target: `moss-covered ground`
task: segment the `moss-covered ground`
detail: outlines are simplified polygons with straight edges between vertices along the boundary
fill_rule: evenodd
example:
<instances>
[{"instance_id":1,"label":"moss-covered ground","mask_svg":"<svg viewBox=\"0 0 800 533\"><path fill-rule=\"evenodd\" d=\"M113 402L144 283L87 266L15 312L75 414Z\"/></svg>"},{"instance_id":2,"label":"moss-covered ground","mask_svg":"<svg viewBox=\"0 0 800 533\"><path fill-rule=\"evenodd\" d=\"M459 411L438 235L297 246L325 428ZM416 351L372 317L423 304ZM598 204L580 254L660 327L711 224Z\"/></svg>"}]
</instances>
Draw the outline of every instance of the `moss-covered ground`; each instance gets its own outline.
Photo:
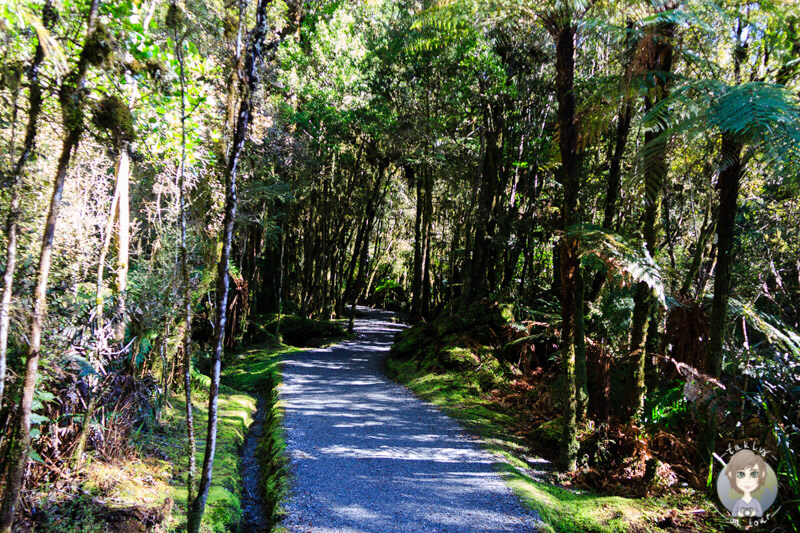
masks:
<instances>
[{"instance_id":1,"label":"moss-covered ground","mask_svg":"<svg viewBox=\"0 0 800 533\"><path fill-rule=\"evenodd\" d=\"M510 430L519 424L512 409L506 409L483 392L481 373L452 371L439 373L418 359L389 358L387 362L387 371L392 378L408 387L419 397L436 405L482 438L486 449L498 455L500 471L514 491L528 506L537 511L545 524L545 531L572 532L600 532L661 531L657 523L666 521L679 524L682 531L704 530L703 526L692 521L688 512L677 511L672 502L611 496L567 489L550 482L539 475L531 475L526 457L528 446Z\"/></svg>"},{"instance_id":2,"label":"moss-covered ground","mask_svg":"<svg viewBox=\"0 0 800 533\"><path fill-rule=\"evenodd\" d=\"M282 356L296 348L254 347L235 356L235 362L223 370L219 401L218 445L214 463L212 483L203 520L203 531L222 532L237 529L242 517L241 502L242 484L239 455L249 426L253 420L259 395L268 395L272 401L272 392L278 381L278 368ZM166 434L177 440L170 447L161 447L169 456L178 474L173 479L171 490L175 504L171 527L179 530L184 526L187 493L185 480L188 461L183 443L185 442L185 404L180 397L174 397L166 419ZM282 439L278 407L271 401L267 403L270 410L263 443L268 441L271 450L270 461L275 464L282 464ZM204 387L197 387L193 399L197 439L198 472L201 464L205 443L205 429L207 421L207 396ZM283 491L282 477L273 475L263 480L270 483L267 496L273 495L273 508Z\"/></svg>"}]
</instances>

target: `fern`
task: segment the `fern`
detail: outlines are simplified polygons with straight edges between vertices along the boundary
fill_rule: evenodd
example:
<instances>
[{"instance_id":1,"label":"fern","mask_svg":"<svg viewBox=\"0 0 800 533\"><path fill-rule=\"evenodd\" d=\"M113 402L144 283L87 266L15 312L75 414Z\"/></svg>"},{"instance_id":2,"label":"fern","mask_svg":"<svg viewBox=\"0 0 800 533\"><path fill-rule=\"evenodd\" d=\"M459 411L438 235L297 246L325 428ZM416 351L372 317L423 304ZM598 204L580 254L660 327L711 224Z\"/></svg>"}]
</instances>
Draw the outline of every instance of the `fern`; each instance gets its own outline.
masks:
<instances>
[{"instance_id":1,"label":"fern","mask_svg":"<svg viewBox=\"0 0 800 533\"><path fill-rule=\"evenodd\" d=\"M624 283L645 282L663 307L667 308L667 295L660 270L643 243L633 243L620 235L598 226L585 224L580 224L569 227L566 232L567 236L579 239L580 245L580 256L594 255L606 265L610 273L619 275Z\"/></svg>"},{"instance_id":2,"label":"fern","mask_svg":"<svg viewBox=\"0 0 800 533\"><path fill-rule=\"evenodd\" d=\"M750 305L730 297L728 308L730 317L742 317L747 321L748 325L764 335L768 343L780 349L792 354L795 358L800 358L800 335L790 327L779 319L771 315L757 310Z\"/></svg>"},{"instance_id":3,"label":"fern","mask_svg":"<svg viewBox=\"0 0 800 533\"><path fill-rule=\"evenodd\" d=\"M782 86L761 82L754 82L731 86L715 80L685 80L672 90L669 97L658 103L643 119L645 128L663 133L658 142L664 142L674 135L685 135L690 140L706 138L711 132L733 134L737 141L748 148L741 160L745 161L760 152L768 163L786 165L795 169L800 168L800 113L795 95ZM644 148L643 156L647 162L658 151L658 147L652 143ZM732 154L722 154L720 164L722 168L731 163Z\"/></svg>"}]
</instances>

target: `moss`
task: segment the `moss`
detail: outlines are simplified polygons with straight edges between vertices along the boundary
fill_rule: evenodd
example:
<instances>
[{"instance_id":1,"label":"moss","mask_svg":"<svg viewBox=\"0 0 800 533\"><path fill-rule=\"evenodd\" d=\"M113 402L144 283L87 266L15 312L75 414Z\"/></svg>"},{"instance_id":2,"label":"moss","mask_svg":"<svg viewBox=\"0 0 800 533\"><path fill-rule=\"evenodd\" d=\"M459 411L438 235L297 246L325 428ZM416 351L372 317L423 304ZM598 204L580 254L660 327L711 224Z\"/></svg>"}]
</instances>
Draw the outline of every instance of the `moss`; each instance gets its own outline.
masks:
<instances>
[{"instance_id":1,"label":"moss","mask_svg":"<svg viewBox=\"0 0 800 533\"><path fill-rule=\"evenodd\" d=\"M173 508L169 482L172 477L171 466L168 462L151 457L144 459L130 458L110 464L98 461L88 461L82 472L82 481L77 495L70 495L61 491L55 499L51 494L46 495L40 505L41 514L37 519L36 530L46 532L141 531L163 531L170 527L170 518Z\"/></svg>"},{"instance_id":2,"label":"moss","mask_svg":"<svg viewBox=\"0 0 800 533\"><path fill-rule=\"evenodd\" d=\"M245 391L256 392L267 400L265 407L267 410L262 438L257 447L256 454L261 471L262 500L266 515L273 525L282 517L282 506L287 490L287 472L288 460L285 453L285 440L282 421L283 417L282 406L278 400L277 387L280 380L279 367L282 356L298 350L292 349L273 350L254 348L241 355L238 364L227 369L224 374L224 382L229 386Z\"/></svg>"},{"instance_id":3,"label":"moss","mask_svg":"<svg viewBox=\"0 0 800 533\"><path fill-rule=\"evenodd\" d=\"M286 445L282 421L283 419L282 410L277 399L277 391L273 388L270 393L271 397L268 404L269 412L265 421L264 434L259 444L256 452L261 470L261 485L265 512L270 519L272 526L283 517L282 505L285 500L288 489L288 459L285 452Z\"/></svg>"},{"instance_id":4,"label":"moss","mask_svg":"<svg viewBox=\"0 0 800 533\"><path fill-rule=\"evenodd\" d=\"M113 38L103 24L97 24L94 30L89 37L86 42L83 50L81 56L89 65L96 66L100 66L110 57L113 52Z\"/></svg>"},{"instance_id":5,"label":"moss","mask_svg":"<svg viewBox=\"0 0 800 533\"><path fill-rule=\"evenodd\" d=\"M228 14L223 18L223 36L227 39L231 39L235 37L238 30L238 23L232 15Z\"/></svg>"},{"instance_id":6,"label":"moss","mask_svg":"<svg viewBox=\"0 0 800 533\"><path fill-rule=\"evenodd\" d=\"M135 129L133 123L133 118L129 108L122 99L114 95L103 99L95 105L92 122L99 128L108 132L115 143L122 143L126 144L134 140L135 136Z\"/></svg>"},{"instance_id":7,"label":"moss","mask_svg":"<svg viewBox=\"0 0 800 533\"><path fill-rule=\"evenodd\" d=\"M513 305L487 300L483 300L473 303L467 307L462 316L462 321L466 326L485 325L491 327L499 327L514 321Z\"/></svg>"},{"instance_id":8,"label":"moss","mask_svg":"<svg viewBox=\"0 0 800 533\"><path fill-rule=\"evenodd\" d=\"M479 359L471 350L455 346L451 346L444 349L439 352L439 359L443 367L447 369L464 370L476 367L479 363Z\"/></svg>"},{"instance_id":9,"label":"moss","mask_svg":"<svg viewBox=\"0 0 800 533\"><path fill-rule=\"evenodd\" d=\"M295 315L287 315L268 314L256 316L252 319L244 336L244 340L249 343L268 343L283 342L290 345L299 347L318 346L328 341L346 338L347 334L340 324L334 321L310 319Z\"/></svg>"},{"instance_id":10,"label":"moss","mask_svg":"<svg viewBox=\"0 0 800 533\"><path fill-rule=\"evenodd\" d=\"M559 417L559 418L545 422L534 429L531 433L531 438L542 447L552 448L556 449L559 447L563 433L563 418Z\"/></svg>"},{"instance_id":11,"label":"moss","mask_svg":"<svg viewBox=\"0 0 800 533\"><path fill-rule=\"evenodd\" d=\"M165 24L167 28L176 31L180 31L186 23L186 12L175 2L173 2L169 5L165 19Z\"/></svg>"},{"instance_id":12,"label":"moss","mask_svg":"<svg viewBox=\"0 0 800 533\"><path fill-rule=\"evenodd\" d=\"M59 99L62 115L62 119L64 126L68 132L81 132L83 125L83 110L81 94L77 87L74 73L70 73L67 77L62 85L59 94Z\"/></svg>"},{"instance_id":13,"label":"moss","mask_svg":"<svg viewBox=\"0 0 800 533\"><path fill-rule=\"evenodd\" d=\"M634 499L585 493L576 493L557 486L542 483L522 473L512 465L504 464L501 468L502 473L516 494L530 507L535 510L547 525L547 531L570 532L620 532L657 530L652 520L659 515L659 508L654 504L645 500Z\"/></svg>"},{"instance_id":14,"label":"moss","mask_svg":"<svg viewBox=\"0 0 800 533\"><path fill-rule=\"evenodd\" d=\"M146 60L144 67L150 77L155 80L164 80L167 70L166 66L161 62L155 58L151 58Z\"/></svg>"},{"instance_id":15,"label":"moss","mask_svg":"<svg viewBox=\"0 0 800 533\"><path fill-rule=\"evenodd\" d=\"M529 452L528 446L513 431L519 424L520 412L494 404L488 396L482 394L481 380L488 379L482 372L467 371L459 372L430 373L412 360L392 358L387 361L387 371L392 378L406 385L418 396L438 406L450 416L460 421L482 437L485 449L498 455L498 467L511 487L529 507L537 511L546 524L546 531L587 532L646 531L655 528L654 522L658 517L661 506L641 500L585 493L580 494L538 481L522 473L528 465L524 458ZM554 446L560 441L561 423L557 420L544 424L535 430L541 438L551 439ZM484 372L496 376L491 366Z\"/></svg>"},{"instance_id":16,"label":"moss","mask_svg":"<svg viewBox=\"0 0 800 533\"><path fill-rule=\"evenodd\" d=\"M514 313L513 304L507 303L498 304L498 309L501 323L506 324L514 322L515 318Z\"/></svg>"},{"instance_id":17,"label":"moss","mask_svg":"<svg viewBox=\"0 0 800 533\"><path fill-rule=\"evenodd\" d=\"M391 352L392 357L403 359L409 359L419 355L419 350L424 348L429 344L431 336L428 330L421 326L406 329L400 332L396 335L395 340L391 348Z\"/></svg>"},{"instance_id":18,"label":"moss","mask_svg":"<svg viewBox=\"0 0 800 533\"><path fill-rule=\"evenodd\" d=\"M208 501L203 521L214 531L227 531L231 525L238 525L241 520L242 514L239 495L229 489L219 486L213 486L209 491Z\"/></svg>"},{"instance_id":19,"label":"moss","mask_svg":"<svg viewBox=\"0 0 800 533\"><path fill-rule=\"evenodd\" d=\"M241 475L239 468L239 452L243 444L246 433L256 409L256 398L222 386L218 402L219 416L218 421L217 448L214 461L213 476L203 520L203 526L206 531L225 532L238 527L242 516L240 499ZM167 426L164 431L169 440L169 444L162 442L160 448L173 464L176 474L172 481L171 492L176 503L175 524L178 528L185 526L186 517L185 512L187 503L186 476L188 465L185 441L185 403L181 397L175 395L167 415ZM195 394L193 400L195 420L195 432L197 436L198 466L202 459L207 418L207 401L201 394Z\"/></svg>"},{"instance_id":20,"label":"moss","mask_svg":"<svg viewBox=\"0 0 800 533\"><path fill-rule=\"evenodd\" d=\"M20 84L24 70L22 63L18 61L12 61L0 66L0 87L4 87L8 89L10 93L15 94L20 88Z\"/></svg>"},{"instance_id":21,"label":"moss","mask_svg":"<svg viewBox=\"0 0 800 533\"><path fill-rule=\"evenodd\" d=\"M279 366L282 358L289 354L302 351L296 348L281 347L279 348L251 348L238 355L234 364L226 368L223 374L223 384L233 389L255 394L257 393L264 394L277 385ZM268 387L265 392L264 386Z\"/></svg>"}]
</instances>

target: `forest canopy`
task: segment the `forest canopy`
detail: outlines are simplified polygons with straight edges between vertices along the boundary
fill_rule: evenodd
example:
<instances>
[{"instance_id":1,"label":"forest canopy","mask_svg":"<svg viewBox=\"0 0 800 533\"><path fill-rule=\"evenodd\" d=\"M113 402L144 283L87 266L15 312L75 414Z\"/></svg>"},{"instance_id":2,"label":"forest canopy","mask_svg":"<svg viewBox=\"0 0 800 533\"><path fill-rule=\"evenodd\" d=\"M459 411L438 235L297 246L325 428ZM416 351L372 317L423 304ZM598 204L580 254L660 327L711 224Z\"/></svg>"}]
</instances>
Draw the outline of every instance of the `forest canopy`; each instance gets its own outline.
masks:
<instances>
[{"instance_id":1,"label":"forest canopy","mask_svg":"<svg viewBox=\"0 0 800 533\"><path fill-rule=\"evenodd\" d=\"M783 500L778 523L800 525L800 14L794 1L678 0L330 0L318 1L0 0L0 190L2 301L0 324L0 483L4 492L0 530L37 521L34 502L59 478L78 474L88 456L111 461L127 455L142 428L159 427L171 398L185 397L188 530L198 531L211 480L217 422L194 428L192 390L215 412L222 370L236 364L238 351L255 342L303 343L343 332L326 320L344 320L352 331L357 304L403 312L411 325L398 352L434 373L449 370L448 346L472 352L460 370L497 368L477 394L513 400L533 450L551 457L578 485L623 494L622 481L597 485L597 472L617 471L640 484L637 495L709 489L715 454L733 442L752 440L772 452ZM207 446L195 472L195 431ZM546 424L556 439L539 439Z\"/></svg>"}]
</instances>

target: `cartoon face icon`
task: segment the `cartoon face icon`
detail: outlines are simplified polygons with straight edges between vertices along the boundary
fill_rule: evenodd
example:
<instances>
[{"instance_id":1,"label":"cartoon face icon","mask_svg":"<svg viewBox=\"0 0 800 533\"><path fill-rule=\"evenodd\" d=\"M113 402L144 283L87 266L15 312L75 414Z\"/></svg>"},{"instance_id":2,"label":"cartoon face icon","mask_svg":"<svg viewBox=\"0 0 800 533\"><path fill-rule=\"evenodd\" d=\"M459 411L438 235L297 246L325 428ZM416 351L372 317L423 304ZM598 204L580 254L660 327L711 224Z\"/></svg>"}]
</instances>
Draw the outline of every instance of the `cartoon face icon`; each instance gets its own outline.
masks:
<instances>
[{"instance_id":1,"label":"cartoon face icon","mask_svg":"<svg viewBox=\"0 0 800 533\"><path fill-rule=\"evenodd\" d=\"M734 478L731 483L731 487L743 494L755 492L764 483L766 476L760 474L765 471L759 469L759 465L756 464L751 467L749 466L734 472ZM763 459L761 461L763 464Z\"/></svg>"},{"instance_id":2,"label":"cartoon face icon","mask_svg":"<svg viewBox=\"0 0 800 533\"><path fill-rule=\"evenodd\" d=\"M745 448L736 452L726 464L721 458L717 457L725 466L717 481L717 492L721 502L730 512L733 517L749 519L763 517L766 510L772 505L777 495L777 479L775 473L759 454L750 449Z\"/></svg>"},{"instance_id":3,"label":"cartoon face icon","mask_svg":"<svg viewBox=\"0 0 800 533\"><path fill-rule=\"evenodd\" d=\"M766 481L767 471L766 464L761 456L756 454L750 450L746 449L740 451L733 455L726 468L726 474L729 480L731 488L743 495L749 495L763 486Z\"/></svg>"}]
</instances>

